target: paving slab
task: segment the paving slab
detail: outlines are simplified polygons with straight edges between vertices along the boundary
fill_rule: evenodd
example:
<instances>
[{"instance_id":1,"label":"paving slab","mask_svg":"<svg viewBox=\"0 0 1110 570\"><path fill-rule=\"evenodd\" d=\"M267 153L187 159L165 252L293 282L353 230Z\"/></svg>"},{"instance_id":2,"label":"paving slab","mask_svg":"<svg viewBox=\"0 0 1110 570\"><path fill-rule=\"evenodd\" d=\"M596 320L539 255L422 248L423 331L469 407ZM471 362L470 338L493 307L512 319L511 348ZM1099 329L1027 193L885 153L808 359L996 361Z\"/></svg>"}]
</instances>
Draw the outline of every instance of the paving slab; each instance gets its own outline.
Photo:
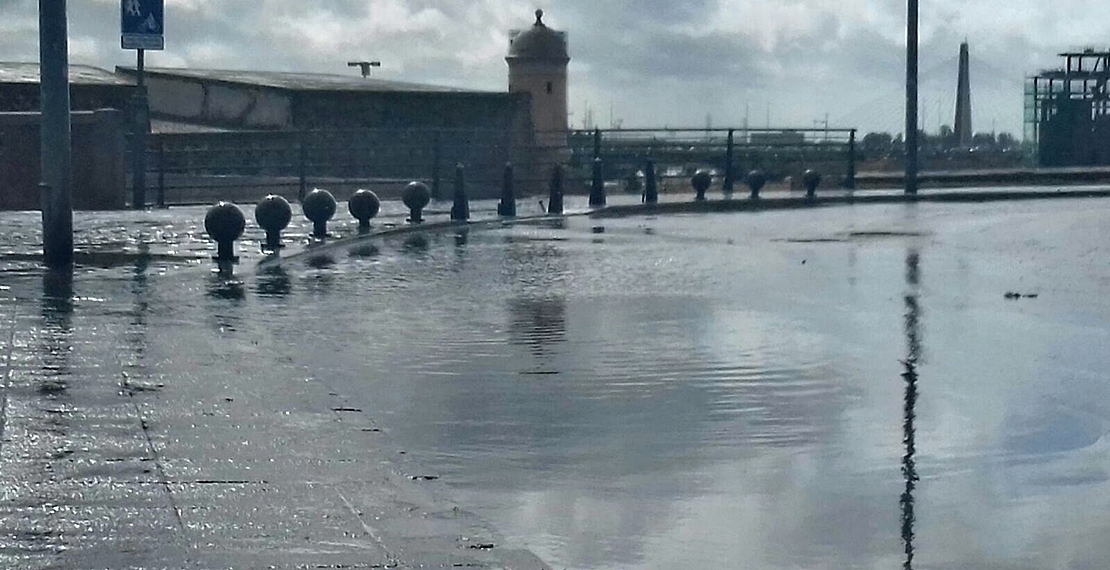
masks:
<instances>
[{"instance_id":1,"label":"paving slab","mask_svg":"<svg viewBox=\"0 0 1110 570\"><path fill-rule=\"evenodd\" d=\"M547 568L534 554L508 547L486 523L450 500L450 490L409 462L372 420L372 411L353 408L319 378L287 365L280 353L297 348L276 345L259 316L238 297L213 295L206 271L188 267L151 277L144 270L122 278L118 272L80 272L73 278L28 273L6 283L0 309L0 377L3 383L0 452L0 566L10 568L459 568Z\"/></svg>"}]
</instances>

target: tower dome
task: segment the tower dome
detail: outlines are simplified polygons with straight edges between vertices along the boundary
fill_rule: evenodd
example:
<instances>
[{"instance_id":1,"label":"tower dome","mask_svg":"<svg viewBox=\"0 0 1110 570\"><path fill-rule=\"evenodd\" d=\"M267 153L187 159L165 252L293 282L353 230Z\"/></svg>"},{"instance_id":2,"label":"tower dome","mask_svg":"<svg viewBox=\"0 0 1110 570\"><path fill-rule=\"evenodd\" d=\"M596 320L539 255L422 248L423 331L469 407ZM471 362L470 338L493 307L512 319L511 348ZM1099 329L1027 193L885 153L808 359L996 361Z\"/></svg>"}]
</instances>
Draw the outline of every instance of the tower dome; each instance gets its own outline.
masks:
<instances>
[{"instance_id":1,"label":"tower dome","mask_svg":"<svg viewBox=\"0 0 1110 570\"><path fill-rule=\"evenodd\" d=\"M569 62L569 58L565 33L553 30L543 23L542 18L544 14L542 10L536 10L536 22L532 27L517 34L510 41L510 49L506 60L529 60L565 63Z\"/></svg>"},{"instance_id":2,"label":"tower dome","mask_svg":"<svg viewBox=\"0 0 1110 570\"><path fill-rule=\"evenodd\" d=\"M543 10L537 10L535 24L526 30L512 32L506 61L509 69L508 85L510 93L526 93L536 142L541 147L566 148L568 126L567 77L569 60L566 33L549 28L543 21Z\"/></svg>"}]
</instances>

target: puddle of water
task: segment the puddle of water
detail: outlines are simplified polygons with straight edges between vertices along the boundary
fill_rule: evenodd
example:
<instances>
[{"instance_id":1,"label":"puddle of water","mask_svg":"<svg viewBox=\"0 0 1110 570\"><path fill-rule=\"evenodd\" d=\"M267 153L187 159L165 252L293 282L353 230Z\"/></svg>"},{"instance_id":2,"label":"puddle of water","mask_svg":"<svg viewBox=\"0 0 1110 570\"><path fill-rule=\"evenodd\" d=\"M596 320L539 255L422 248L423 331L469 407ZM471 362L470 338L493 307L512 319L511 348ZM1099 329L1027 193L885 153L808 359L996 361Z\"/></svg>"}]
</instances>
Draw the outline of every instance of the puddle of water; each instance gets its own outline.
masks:
<instances>
[{"instance_id":1,"label":"puddle of water","mask_svg":"<svg viewBox=\"0 0 1110 570\"><path fill-rule=\"evenodd\" d=\"M532 549L557 568L759 567L763 568L1039 566L1097 567L1110 494L1105 433L1110 432L1110 405L1089 396L1107 391L1110 277L1100 230L1110 214L1110 200L1065 203L875 206L791 212L538 222L507 227L380 238L350 248L299 257L232 277L193 271L168 279L151 275L207 244L180 240L197 222L171 216L150 226L174 226L176 237L102 270L117 281L15 279L4 295L37 299L59 371L74 362L64 349L82 310L122 311L131 323L126 341L136 355L155 344L168 353L187 335L217 335L228 350L269 351L276 368L326 380L352 409L371 416L425 471L451 487L459 503L493 523L511 543ZM797 235L861 237L834 241L796 241ZM1003 293L1038 290L1038 297L1014 302Z\"/></svg>"}]
</instances>

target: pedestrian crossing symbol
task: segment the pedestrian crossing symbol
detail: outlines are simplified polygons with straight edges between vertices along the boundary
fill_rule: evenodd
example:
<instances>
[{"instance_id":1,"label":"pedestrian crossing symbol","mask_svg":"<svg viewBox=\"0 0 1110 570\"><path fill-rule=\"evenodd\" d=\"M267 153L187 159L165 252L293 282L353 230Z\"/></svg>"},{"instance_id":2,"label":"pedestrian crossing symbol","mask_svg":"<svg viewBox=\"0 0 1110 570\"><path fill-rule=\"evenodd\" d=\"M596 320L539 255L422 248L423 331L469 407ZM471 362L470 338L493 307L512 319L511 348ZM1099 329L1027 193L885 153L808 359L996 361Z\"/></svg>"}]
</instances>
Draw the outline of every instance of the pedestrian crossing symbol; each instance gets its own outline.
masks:
<instances>
[{"instance_id":1,"label":"pedestrian crossing symbol","mask_svg":"<svg viewBox=\"0 0 1110 570\"><path fill-rule=\"evenodd\" d=\"M164 50L164 0L121 0L121 45L123 49Z\"/></svg>"}]
</instances>

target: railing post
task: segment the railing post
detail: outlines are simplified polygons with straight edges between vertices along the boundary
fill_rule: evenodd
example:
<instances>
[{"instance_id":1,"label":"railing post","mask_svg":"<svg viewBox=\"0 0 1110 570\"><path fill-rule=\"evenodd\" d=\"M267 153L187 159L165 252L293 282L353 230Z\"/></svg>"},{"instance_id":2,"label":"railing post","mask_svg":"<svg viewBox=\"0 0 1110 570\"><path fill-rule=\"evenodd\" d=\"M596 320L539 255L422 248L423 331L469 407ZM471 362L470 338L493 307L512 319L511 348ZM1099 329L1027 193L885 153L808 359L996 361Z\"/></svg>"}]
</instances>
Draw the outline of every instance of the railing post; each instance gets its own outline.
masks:
<instances>
[{"instance_id":1,"label":"railing post","mask_svg":"<svg viewBox=\"0 0 1110 570\"><path fill-rule=\"evenodd\" d=\"M848 148L848 168L845 183L845 188L852 190L856 189L856 129L852 128L850 132Z\"/></svg>"},{"instance_id":2,"label":"railing post","mask_svg":"<svg viewBox=\"0 0 1110 570\"><path fill-rule=\"evenodd\" d=\"M434 139L432 175L432 183L431 192L433 200L438 201L442 200L441 191L440 169L441 153L441 131L437 130Z\"/></svg>"},{"instance_id":3,"label":"railing post","mask_svg":"<svg viewBox=\"0 0 1110 570\"><path fill-rule=\"evenodd\" d=\"M298 162L299 182L298 201L303 201L307 193L307 181L306 177L307 159L307 152L305 138L305 134L302 130L298 135L298 140L299 158Z\"/></svg>"},{"instance_id":4,"label":"railing post","mask_svg":"<svg viewBox=\"0 0 1110 570\"><path fill-rule=\"evenodd\" d=\"M158 136L158 190L157 201L158 207L162 209L166 208L165 195L165 173L166 169L165 146L165 136Z\"/></svg>"},{"instance_id":5,"label":"railing post","mask_svg":"<svg viewBox=\"0 0 1110 570\"><path fill-rule=\"evenodd\" d=\"M723 187L723 193L727 196L731 196L734 189L734 169L733 164L734 142L734 129L729 129L728 134L725 161L725 169Z\"/></svg>"}]
</instances>

